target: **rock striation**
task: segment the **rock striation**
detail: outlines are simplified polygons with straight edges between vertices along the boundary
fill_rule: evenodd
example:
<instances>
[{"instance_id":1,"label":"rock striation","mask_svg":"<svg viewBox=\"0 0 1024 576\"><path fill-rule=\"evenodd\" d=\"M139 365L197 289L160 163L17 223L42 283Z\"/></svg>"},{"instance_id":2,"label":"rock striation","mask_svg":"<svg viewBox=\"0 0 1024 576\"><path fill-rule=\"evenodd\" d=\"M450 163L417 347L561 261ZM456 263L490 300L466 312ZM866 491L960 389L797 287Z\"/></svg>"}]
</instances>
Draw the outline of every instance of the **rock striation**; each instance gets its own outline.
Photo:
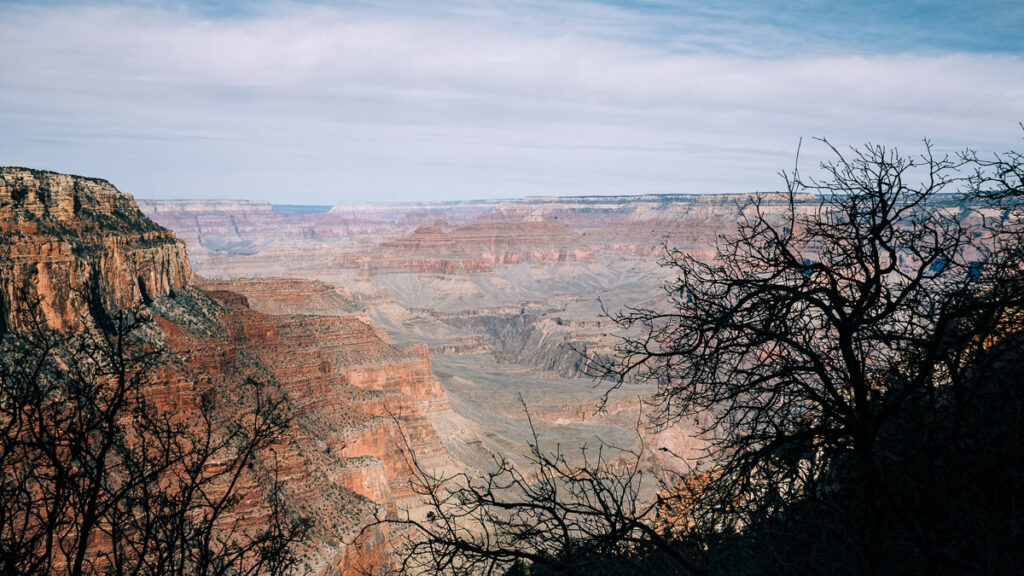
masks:
<instances>
[{"instance_id":1,"label":"rock striation","mask_svg":"<svg viewBox=\"0 0 1024 576\"><path fill-rule=\"evenodd\" d=\"M292 278L267 277L269 278L248 278L243 281L228 281L204 280L202 284L205 290L225 290L234 292L245 296L250 307L260 312L276 315L291 314L303 314L336 316L349 314L359 309L348 292L343 286L332 286L321 282Z\"/></svg>"},{"instance_id":2,"label":"rock striation","mask_svg":"<svg viewBox=\"0 0 1024 576\"><path fill-rule=\"evenodd\" d=\"M542 221L513 223L495 222L475 223L458 227L450 227L443 223L420 227L407 236L381 244L375 254L368 256L358 255L338 258L338 264L345 267L356 267L371 273L394 271L411 271L429 273L478 273L493 270L496 265L543 262L547 261L562 262L581 258L591 252L580 247L580 235L562 223Z\"/></svg>"},{"instance_id":3,"label":"rock striation","mask_svg":"<svg viewBox=\"0 0 1024 576\"><path fill-rule=\"evenodd\" d=\"M235 201L141 201L141 207L153 220L178 232L188 245L196 270L208 278L230 279L245 276L303 277L335 283L350 270L365 276L407 272L421 274L466 275L490 273L509 265L599 261L614 258L656 260L663 256L665 244L704 258L711 257L717 238L734 230L745 208L756 199L768 215L790 209L783 195L768 193L761 195L654 195L562 198L536 197L502 201L428 202L385 204L338 204L326 212L306 213L286 212L266 203ZM819 203L813 195L796 197L797 210L814 209Z\"/></svg>"},{"instance_id":4,"label":"rock striation","mask_svg":"<svg viewBox=\"0 0 1024 576\"><path fill-rule=\"evenodd\" d=\"M354 574L352 566L372 566L389 560L378 548L348 547L360 527L381 513L395 515L401 507L411 506L411 447L422 461L440 467L448 461L443 443L428 420L428 414L451 409L421 347L402 349L390 344L360 316L316 316L292 314L265 314L251 308L246 297L225 288L237 287L245 292L247 280L198 285L203 289L155 304L170 347L181 360L177 373L200 389L228 391L244 389L245 378L253 377L270 383L281 395L283 405L293 420L288 441L274 450L290 509L313 518L313 539L307 551L316 574ZM180 306L210 308L214 322L197 325L182 321ZM258 482L251 489L259 494Z\"/></svg>"},{"instance_id":5,"label":"rock striation","mask_svg":"<svg viewBox=\"0 0 1024 576\"><path fill-rule=\"evenodd\" d=\"M141 214L132 196L120 192L107 181L22 168L0 168L0 330L15 329L26 321L25 308L29 302L37 302L42 321L48 328L72 330L113 310L133 307L166 295L188 284L192 273L185 255L185 246L172 232L157 225Z\"/></svg>"},{"instance_id":6,"label":"rock striation","mask_svg":"<svg viewBox=\"0 0 1024 576\"><path fill-rule=\"evenodd\" d=\"M452 408L434 372L426 345L395 345L363 315L353 314L353 302L345 290L317 282L278 278L212 282L193 276L182 240L143 215L131 195L123 194L106 181L21 168L1 168L0 177L0 334L28 329L23 309L35 302L45 328L60 330L103 330L103 318L121 309L147 307L155 321L147 328L147 343L165 352L157 380L145 392L158 409L180 415L184 422L198 415L199 399L216 399L216 420L226 426L248 410L247 379L263 381L291 422L287 437L257 459L239 481L242 501L227 522L239 520L242 529L259 526L271 482L282 481L289 513L313 519L312 539L303 554L316 574L355 574L387 564L394 533L373 530L356 546L349 545L361 526L381 514L397 514L400 508L411 504L411 447L421 462L436 468L451 465L444 443L431 422ZM254 219L276 216L268 206L220 203L213 209L246 211ZM209 214L210 206L192 203L178 214ZM152 210L167 209L161 203L151 203ZM316 307L317 315L300 313Z\"/></svg>"}]
</instances>

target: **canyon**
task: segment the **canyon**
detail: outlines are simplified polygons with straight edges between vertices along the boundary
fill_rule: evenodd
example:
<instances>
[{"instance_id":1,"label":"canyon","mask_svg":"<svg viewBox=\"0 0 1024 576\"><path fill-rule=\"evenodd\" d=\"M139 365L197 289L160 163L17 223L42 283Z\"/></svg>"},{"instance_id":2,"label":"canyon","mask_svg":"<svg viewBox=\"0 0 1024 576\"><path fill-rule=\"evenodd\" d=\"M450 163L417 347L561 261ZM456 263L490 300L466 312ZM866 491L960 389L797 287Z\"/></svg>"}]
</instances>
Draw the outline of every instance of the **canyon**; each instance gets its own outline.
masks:
<instances>
[{"instance_id":1,"label":"canyon","mask_svg":"<svg viewBox=\"0 0 1024 576\"><path fill-rule=\"evenodd\" d=\"M157 374L144 393L162 413L176 414L183 422L199 417L199 403L217 398L216 420L223 424L246 417L251 381L261 381L289 420L287 434L270 450L260 454L240 480L242 499L225 522L239 521L243 529L259 526L271 484L280 483L289 516L311 519L310 539L301 550L304 563L316 574L354 573L355 567L377 570L389 561L383 545L372 545L383 536L380 530L369 531L357 557L352 543L362 525L416 505L410 487L412 453L423 465L441 469L454 465L444 445L460 443L456 429L442 441L431 422L451 408L431 368L425 346L395 346L365 318L338 309L329 314L262 313L249 304L246 292L260 305L260 283L206 283L192 273L182 241L141 214L133 198L104 181L25 169L5 168L0 173L0 307L0 338L49 330L59 333L104 332L123 310L144 310L152 319L143 330L144 344L161 353ZM330 293L347 302L338 292L316 282L284 281L271 285L270 295L292 294L316 302L320 310L332 303Z\"/></svg>"},{"instance_id":2,"label":"canyon","mask_svg":"<svg viewBox=\"0 0 1024 576\"><path fill-rule=\"evenodd\" d=\"M660 285L671 276L660 264L668 246L708 259L719 237L734 228L753 195L652 195L616 197L531 197L515 200L358 204L344 204L301 211L264 202L236 201L141 201L144 213L185 240L195 271L212 284L228 282L249 297L251 305L266 313L327 314L341 312L359 314L399 346L425 346L434 372L451 405L451 412L434 420L438 428L452 429L449 419L457 417L469 446L525 459L525 445L530 441L525 410L539 423L540 439L556 447L608 442L627 447L636 441L635 425L642 399L654 392L652 383L635 382L601 400L609 385L590 378L585 357L612 355L622 332L605 314L629 306L655 306L665 298ZM679 469L665 454L691 455L699 446L683 429L650 433L649 443L672 451L653 451L651 468ZM488 463L461 445L448 452L470 469ZM781 198L769 195L761 204L769 213L790 208ZM321 296L308 299L287 279L302 279ZM809 196L798 200L812 208L817 202Z\"/></svg>"},{"instance_id":3,"label":"canyon","mask_svg":"<svg viewBox=\"0 0 1024 576\"><path fill-rule=\"evenodd\" d=\"M671 273L659 265L667 246L709 258L719 237L734 228L749 197L668 195L338 205L307 208L246 201L136 200L103 180L18 168L2 168L0 182L0 334L29 329L24 305L33 303L45 328L67 332L95 327L112 311L142 307L153 313L153 337L169 356L151 396L164 410L193 415L201 396L214 392L226 402L222 418L229 421L251 378L268 384L291 419L287 437L244 478L253 503L246 522L259 523L258 500L266 497L271 467L282 481L290 512L314 521L302 557L315 574L345 574L383 570L402 535L377 526L360 534L362 525L417 510L412 461L429 470L487 471L498 454L526 467L533 433L545 448L561 447L573 459L583 445L636 446L638 431L646 437L645 467L655 476L678 469L701 447L683 426L655 431L642 428L643 400L655 391L653 383L633 382L604 396L611 384L590 378L587 359L613 354L622 331L605 315L626 306L657 306L664 298L660 285ZM768 198L768 209L786 210L786 204Z\"/></svg>"}]
</instances>

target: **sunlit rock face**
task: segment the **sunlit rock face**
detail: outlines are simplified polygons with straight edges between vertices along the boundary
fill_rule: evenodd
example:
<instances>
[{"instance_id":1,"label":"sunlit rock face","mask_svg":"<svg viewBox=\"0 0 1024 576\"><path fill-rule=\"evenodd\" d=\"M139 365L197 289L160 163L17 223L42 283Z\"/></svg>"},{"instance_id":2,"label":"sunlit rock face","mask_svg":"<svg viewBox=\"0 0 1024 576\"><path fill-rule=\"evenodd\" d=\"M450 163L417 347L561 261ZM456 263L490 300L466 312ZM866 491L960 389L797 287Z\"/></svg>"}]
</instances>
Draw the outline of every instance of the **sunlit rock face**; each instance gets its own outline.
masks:
<instances>
[{"instance_id":1,"label":"sunlit rock face","mask_svg":"<svg viewBox=\"0 0 1024 576\"><path fill-rule=\"evenodd\" d=\"M246 376L269 381L282 395L284 407L293 419L288 439L274 449L273 459L279 470L289 509L313 518L313 537L305 551L316 574L355 574L353 566L374 566L389 558L374 548L366 548L368 556L355 556L349 545L360 527L382 514L396 514L400 508L415 506L410 489L412 475L410 447L424 463L440 468L451 465L443 444L428 417L450 409L447 398L433 374L428 357L420 347L401 348L392 344L361 316L267 314L253 309L243 292L262 293L266 285L243 280L235 282L197 283L214 312L215 322L206 327L181 321L179 302L159 302L158 311L170 346L184 362L177 369L203 388L242 389ZM296 281L289 294L304 301L323 293L321 284ZM260 493L266 488L256 483L254 493Z\"/></svg>"},{"instance_id":2,"label":"sunlit rock face","mask_svg":"<svg viewBox=\"0 0 1024 576\"><path fill-rule=\"evenodd\" d=\"M108 311L133 307L163 296L187 285L191 276L191 269L185 255L185 246L172 232L153 223L140 212L134 199L103 180L18 168L1 168L0 173L0 325L16 329L26 321L18 311L28 302L38 302L38 311L47 327L65 330L78 328L92 316Z\"/></svg>"},{"instance_id":3,"label":"sunlit rock face","mask_svg":"<svg viewBox=\"0 0 1024 576\"><path fill-rule=\"evenodd\" d=\"M344 288L307 280L279 279L208 282L192 274L183 242L141 213L134 199L102 180L17 168L2 168L0 177L0 333L41 328L66 331L103 330L103 318L123 309L146 309L154 320L146 329L146 344L165 351L144 394L158 410L177 415L185 422L198 419L200 398L216 398L215 422L228 423L244 418L249 405L247 379L262 381L292 422L285 438L257 458L239 481L240 504L224 520L243 529L261 526L265 501L275 478L283 484L288 513L313 518L312 538L301 551L315 574L349 574L387 562L390 533L373 531L356 547L349 546L359 528L371 520L415 505L410 488L410 448L425 463L437 469L453 466L445 447L458 431L448 430L440 437L433 423L452 410L444 390L434 374L426 345L396 345L374 325ZM217 208L258 215L272 211L250 203L217 204ZM44 322L40 327L28 326L21 311L31 302ZM179 215L210 207L185 204Z\"/></svg>"}]
</instances>

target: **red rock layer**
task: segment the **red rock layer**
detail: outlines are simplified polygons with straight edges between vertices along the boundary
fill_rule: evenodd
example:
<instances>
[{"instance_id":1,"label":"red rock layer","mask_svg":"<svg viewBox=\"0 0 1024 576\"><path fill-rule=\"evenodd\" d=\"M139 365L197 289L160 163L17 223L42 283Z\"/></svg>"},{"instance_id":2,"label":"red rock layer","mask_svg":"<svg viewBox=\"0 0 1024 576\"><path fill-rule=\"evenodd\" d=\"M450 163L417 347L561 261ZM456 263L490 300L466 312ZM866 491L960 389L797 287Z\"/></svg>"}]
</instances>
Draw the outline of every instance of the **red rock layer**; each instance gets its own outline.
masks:
<instances>
[{"instance_id":1,"label":"red rock layer","mask_svg":"<svg viewBox=\"0 0 1024 576\"><path fill-rule=\"evenodd\" d=\"M248 378L267 383L269 397L292 418L289 435L247 469L238 487L244 499L224 521L254 528L266 520L261 514L274 476L283 483L287 508L313 519L313 539L306 550L316 572L349 574L358 567L373 566L386 561L386 534L374 531L366 557L346 546L358 529L381 510L394 515L402 499L410 496L410 446L423 458L443 458L446 452L424 412L448 409L447 399L432 372L425 346L399 349L389 343L365 320L356 316L269 315L251 309L245 296L229 290L235 287L276 312L293 310L325 297L338 308L348 305L344 295L321 284L278 280L211 284L206 294L190 285L193 277L180 240L139 213L134 200L104 181L16 168L0 168L0 333L24 328L17 309L36 299L46 327L72 331L93 325L91 318L117 309L150 306L159 329L146 337L162 333L169 352L146 396L159 408L187 421L198 416L198 398L208 395L216 401L215 420L222 425L244 418L250 408Z\"/></svg>"},{"instance_id":2,"label":"red rock layer","mask_svg":"<svg viewBox=\"0 0 1024 576\"><path fill-rule=\"evenodd\" d=\"M409 482L412 472L409 447L421 458L443 458L446 452L423 411L448 409L447 399L431 370L429 358L422 346L403 351L385 342L375 329L357 316L266 315L252 310L243 296L224 290L213 290L207 293L225 309L218 318L223 333L210 335L169 328L169 343L184 361L187 377L195 380L199 388L242 389L243 378L251 376L273 382L281 394L283 404L294 418L290 440L275 450L289 502L295 511L314 516L316 540L311 546L318 570L348 574L356 566L384 560L354 556L345 546L357 529L374 515L374 502L387 514L395 514L403 500L412 496Z\"/></svg>"},{"instance_id":3,"label":"red rock layer","mask_svg":"<svg viewBox=\"0 0 1024 576\"><path fill-rule=\"evenodd\" d=\"M520 222L516 223L478 223L452 228L442 224L421 227L403 238L381 244L372 256L348 255L339 258L338 264L374 272L397 270L444 274L486 272L494 269L495 265L529 262L564 261L577 260L589 255L589 251L580 246L580 236L563 224L555 222Z\"/></svg>"},{"instance_id":4,"label":"red rock layer","mask_svg":"<svg viewBox=\"0 0 1024 576\"><path fill-rule=\"evenodd\" d=\"M350 294L342 287L337 287L315 281L291 278L254 278L243 282L206 280L203 284L206 289L233 291L245 296L250 306L255 310L269 314L296 314L343 315L352 311L355 305Z\"/></svg>"},{"instance_id":5,"label":"red rock layer","mask_svg":"<svg viewBox=\"0 0 1024 576\"><path fill-rule=\"evenodd\" d=\"M188 284L191 272L182 243L171 232L152 223L140 213L132 197L121 193L106 181L18 168L2 168L0 172L0 333L5 327L16 329L26 321L21 312L28 302L38 301L42 319L48 327L63 330L75 329L99 310L129 308L167 294Z\"/></svg>"}]
</instances>

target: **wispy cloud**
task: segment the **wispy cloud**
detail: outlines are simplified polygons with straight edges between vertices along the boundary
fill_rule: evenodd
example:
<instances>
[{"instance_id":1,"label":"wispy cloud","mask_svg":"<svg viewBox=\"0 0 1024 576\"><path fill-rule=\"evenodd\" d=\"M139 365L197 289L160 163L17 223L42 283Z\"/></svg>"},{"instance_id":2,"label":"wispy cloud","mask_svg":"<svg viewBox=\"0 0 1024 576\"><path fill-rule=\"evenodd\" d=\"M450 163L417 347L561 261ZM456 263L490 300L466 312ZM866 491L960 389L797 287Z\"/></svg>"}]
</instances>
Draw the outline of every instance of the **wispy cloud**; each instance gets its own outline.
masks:
<instances>
[{"instance_id":1,"label":"wispy cloud","mask_svg":"<svg viewBox=\"0 0 1024 576\"><path fill-rule=\"evenodd\" d=\"M0 23L0 164L24 164L107 177L124 189L144 197L250 197L312 202L372 199L481 197L553 194L743 191L777 186L776 171L788 167L800 136L823 136L851 145L868 140L910 146L929 136L941 147L1007 148L1020 140L1015 124L1024 117L1024 59L1013 51L921 50L880 51L835 44L805 33L786 40L784 25L737 15L737 4L714 11L673 9L669 2L453 2L348 3L342 8L306 3L262 3L244 12L227 5L212 13L155 3L143 8L110 4L7 7Z\"/></svg>"}]
</instances>

